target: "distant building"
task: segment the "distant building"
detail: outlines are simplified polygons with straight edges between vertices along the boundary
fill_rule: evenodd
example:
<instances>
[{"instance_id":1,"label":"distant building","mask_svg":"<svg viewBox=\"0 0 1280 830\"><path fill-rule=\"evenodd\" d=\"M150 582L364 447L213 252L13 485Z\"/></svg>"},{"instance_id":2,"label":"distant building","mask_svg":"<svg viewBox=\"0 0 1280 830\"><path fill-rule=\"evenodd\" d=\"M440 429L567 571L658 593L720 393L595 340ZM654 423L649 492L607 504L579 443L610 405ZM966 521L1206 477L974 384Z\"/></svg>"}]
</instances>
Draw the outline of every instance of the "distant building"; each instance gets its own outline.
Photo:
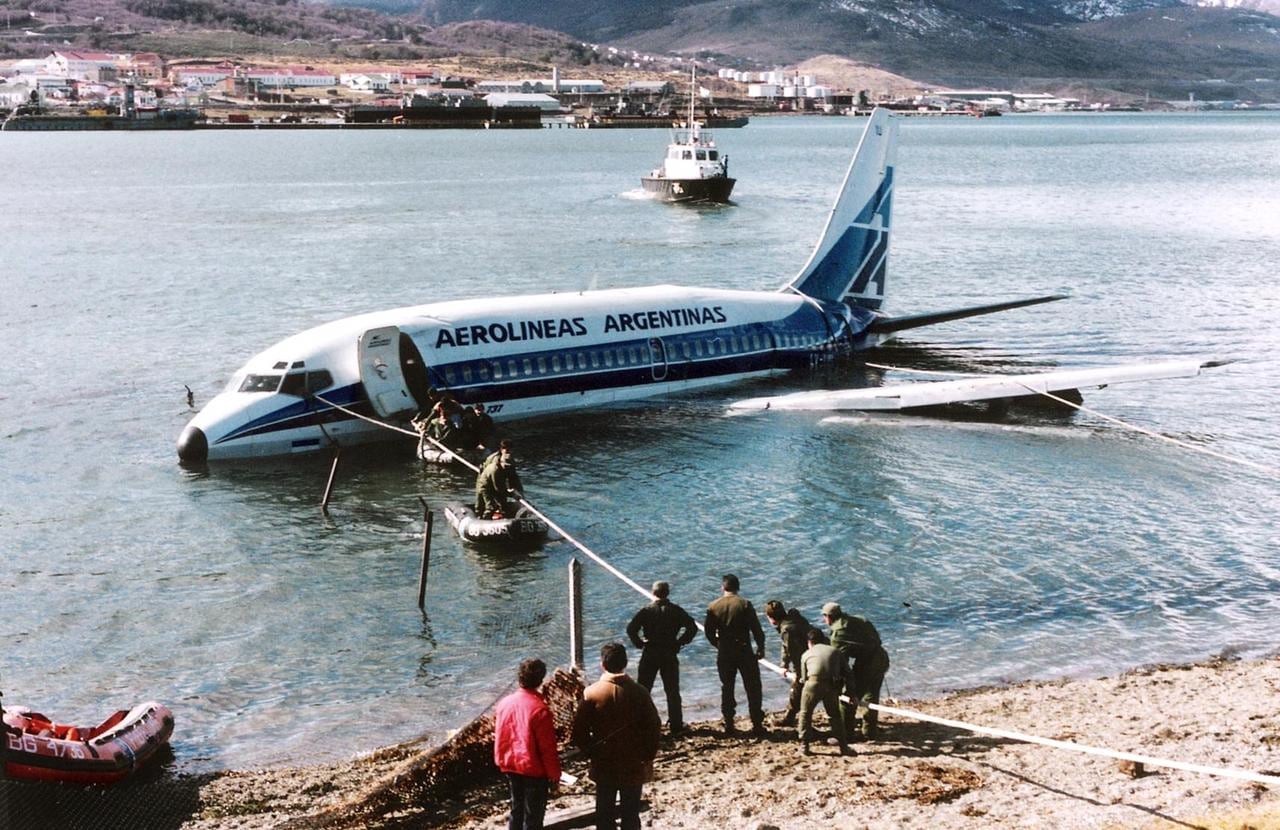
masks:
<instances>
[{"instance_id":1,"label":"distant building","mask_svg":"<svg viewBox=\"0 0 1280 830\"><path fill-rule=\"evenodd\" d=\"M114 55L100 52L55 51L45 59L45 69L48 74L75 80L98 81L111 81L117 77L117 59Z\"/></svg>"},{"instance_id":2,"label":"distant building","mask_svg":"<svg viewBox=\"0 0 1280 830\"><path fill-rule=\"evenodd\" d=\"M337 79L332 73L307 67L280 67L278 68L253 68L245 70L243 76L250 86L261 88L330 87L336 85Z\"/></svg>"},{"instance_id":3,"label":"distant building","mask_svg":"<svg viewBox=\"0 0 1280 830\"><path fill-rule=\"evenodd\" d=\"M126 56L117 64L118 75L122 77L131 77L141 80L158 80L164 76L164 61L157 53L141 52Z\"/></svg>"},{"instance_id":4,"label":"distant building","mask_svg":"<svg viewBox=\"0 0 1280 830\"><path fill-rule=\"evenodd\" d=\"M625 88L625 92L630 95L643 95L658 96L673 94L673 88L671 83L667 81L630 81Z\"/></svg>"},{"instance_id":5,"label":"distant building","mask_svg":"<svg viewBox=\"0 0 1280 830\"><path fill-rule=\"evenodd\" d=\"M485 102L492 107L535 107L544 112L558 112L561 108L560 103L553 97L544 93L518 93L494 92L484 96Z\"/></svg>"},{"instance_id":6,"label":"distant building","mask_svg":"<svg viewBox=\"0 0 1280 830\"><path fill-rule=\"evenodd\" d=\"M171 68L169 72L170 79L177 85L187 87L199 86L204 87L210 87L220 84L233 76L235 69L230 63L220 63L218 64L192 64L179 66Z\"/></svg>"},{"instance_id":7,"label":"distant building","mask_svg":"<svg viewBox=\"0 0 1280 830\"><path fill-rule=\"evenodd\" d=\"M392 84L392 78L385 74L345 73L339 76L339 82L343 85L357 91L370 92L387 92L391 90Z\"/></svg>"},{"instance_id":8,"label":"distant building","mask_svg":"<svg viewBox=\"0 0 1280 830\"><path fill-rule=\"evenodd\" d=\"M517 93L551 93L555 92L568 94L604 92L606 88L603 80L593 79L569 79L547 78L540 79L498 80L477 82L476 88L481 94L502 92Z\"/></svg>"}]
</instances>

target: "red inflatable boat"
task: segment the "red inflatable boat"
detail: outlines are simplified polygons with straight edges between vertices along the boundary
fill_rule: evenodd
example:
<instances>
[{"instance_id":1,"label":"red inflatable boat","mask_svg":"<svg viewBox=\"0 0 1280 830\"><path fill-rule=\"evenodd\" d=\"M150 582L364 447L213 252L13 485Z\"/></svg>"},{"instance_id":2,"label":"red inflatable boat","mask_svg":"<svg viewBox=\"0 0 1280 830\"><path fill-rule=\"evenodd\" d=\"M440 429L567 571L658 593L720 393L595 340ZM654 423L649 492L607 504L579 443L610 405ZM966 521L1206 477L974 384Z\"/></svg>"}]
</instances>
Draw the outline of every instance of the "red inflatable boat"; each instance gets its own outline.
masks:
<instances>
[{"instance_id":1,"label":"red inflatable boat","mask_svg":"<svg viewBox=\"0 0 1280 830\"><path fill-rule=\"evenodd\" d=\"M127 777L148 762L168 743L174 724L172 712L157 702L147 702L128 710L117 711L96 727L80 727L55 723L45 716L24 707L6 707L3 712L4 753L0 757L3 764L3 777L15 780L47 781L81 784L113 784Z\"/></svg>"}]
</instances>

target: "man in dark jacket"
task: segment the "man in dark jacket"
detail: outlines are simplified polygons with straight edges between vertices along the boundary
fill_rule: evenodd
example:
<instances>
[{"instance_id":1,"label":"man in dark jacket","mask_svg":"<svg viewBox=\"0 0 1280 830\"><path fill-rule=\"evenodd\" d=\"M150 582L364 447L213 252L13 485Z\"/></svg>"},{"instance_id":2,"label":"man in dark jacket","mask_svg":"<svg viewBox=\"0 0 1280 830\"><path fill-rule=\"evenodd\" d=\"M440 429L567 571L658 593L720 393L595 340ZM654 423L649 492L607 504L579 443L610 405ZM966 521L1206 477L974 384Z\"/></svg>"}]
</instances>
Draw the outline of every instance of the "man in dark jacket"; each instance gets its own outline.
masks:
<instances>
[{"instance_id":1,"label":"man in dark jacket","mask_svg":"<svg viewBox=\"0 0 1280 830\"><path fill-rule=\"evenodd\" d=\"M627 656L623 644L607 643L601 650L602 678L586 689L575 716L572 728L572 742L585 751L590 760L590 774L596 785L596 827L614 829L620 816L622 830L637 830L641 827L639 813L643 784L652 780L661 727L660 719L648 691L625 674Z\"/></svg>"},{"instance_id":2,"label":"man in dark jacket","mask_svg":"<svg viewBox=\"0 0 1280 830\"><path fill-rule=\"evenodd\" d=\"M800 678L801 658L809 646L808 635L810 631L818 631L819 642L826 644L827 638L809 622L796 607L787 611L780 600L775 599L767 602L765 606L766 617L778 632L781 640L780 665L791 674L791 684L789 692L787 709L778 725L789 727L796 726L801 700L803 682Z\"/></svg>"},{"instance_id":3,"label":"man in dark jacket","mask_svg":"<svg viewBox=\"0 0 1280 830\"><path fill-rule=\"evenodd\" d=\"M682 703L679 685L679 650L695 638L697 630L695 621L683 608L669 601L669 584L663 580L653 583L652 592L656 600L638 611L627 626L627 635L637 648L642 649L637 676L638 683L651 693L656 675L660 673L667 702L669 731L673 736L683 732Z\"/></svg>"},{"instance_id":4,"label":"man in dark jacket","mask_svg":"<svg viewBox=\"0 0 1280 830\"><path fill-rule=\"evenodd\" d=\"M858 727L857 711L860 704L865 708L860 730L863 738L874 739L878 733L878 711L867 707L868 702L878 704L884 677L890 665L889 657L873 624L863 616L845 614L836 602L827 602L822 609L822 614L830 629L831 644L852 662L852 670L846 674L845 695L850 699L850 703L841 702L842 713L848 735L852 738Z\"/></svg>"},{"instance_id":5,"label":"man in dark jacket","mask_svg":"<svg viewBox=\"0 0 1280 830\"><path fill-rule=\"evenodd\" d=\"M736 675L741 674L752 725L752 734L757 737L766 736L758 660L763 658L765 646L764 634L758 617L751 603L738 595L740 583L736 575L727 574L722 577L722 596L709 605L704 622L705 633L708 640L717 650L717 668L721 685L721 709L726 734L733 734L735 730L734 719L736 709L735 688Z\"/></svg>"}]
</instances>

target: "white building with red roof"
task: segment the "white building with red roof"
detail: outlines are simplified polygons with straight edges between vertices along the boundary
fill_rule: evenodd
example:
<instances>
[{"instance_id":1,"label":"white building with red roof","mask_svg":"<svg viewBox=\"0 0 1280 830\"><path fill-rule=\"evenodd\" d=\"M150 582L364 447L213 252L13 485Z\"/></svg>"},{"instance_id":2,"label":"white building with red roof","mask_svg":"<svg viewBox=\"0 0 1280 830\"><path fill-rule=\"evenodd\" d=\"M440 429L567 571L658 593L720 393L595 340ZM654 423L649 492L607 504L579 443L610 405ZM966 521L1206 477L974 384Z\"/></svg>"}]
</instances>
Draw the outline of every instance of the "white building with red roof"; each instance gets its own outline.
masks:
<instances>
[{"instance_id":1,"label":"white building with red roof","mask_svg":"<svg viewBox=\"0 0 1280 830\"><path fill-rule=\"evenodd\" d=\"M49 74L69 79L93 81L97 82L114 80L117 75L117 56L101 52L55 51L45 60L46 70Z\"/></svg>"}]
</instances>

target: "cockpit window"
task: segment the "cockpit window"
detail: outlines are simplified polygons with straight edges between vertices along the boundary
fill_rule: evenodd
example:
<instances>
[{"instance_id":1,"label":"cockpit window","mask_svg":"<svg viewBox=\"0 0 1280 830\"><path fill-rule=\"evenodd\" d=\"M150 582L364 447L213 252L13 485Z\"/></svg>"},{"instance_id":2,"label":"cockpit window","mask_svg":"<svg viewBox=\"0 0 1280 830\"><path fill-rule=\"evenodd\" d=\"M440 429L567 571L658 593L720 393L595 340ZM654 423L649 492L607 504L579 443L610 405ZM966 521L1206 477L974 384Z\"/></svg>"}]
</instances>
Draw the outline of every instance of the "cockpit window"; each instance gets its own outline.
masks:
<instances>
[{"instance_id":1,"label":"cockpit window","mask_svg":"<svg viewBox=\"0 0 1280 830\"><path fill-rule=\"evenodd\" d=\"M278 374L261 375L249 374L245 378L239 388L238 392L263 393L274 393L279 388L282 376Z\"/></svg>"},{"instance_id":2,"label":"cockpit window","mask_svg":"<svg viewBox=\"0 0 1280 830\"><path fill-rule=\"evenodd\" d=\"M326 370L316 370L309 372L292 372L286 375L279 389L280 394L302 397L309 393L319 392L333 385L332 374Z\"/></svg>"},{"instance_id":3,"label":"cockpit window","mask_svg":"<svg viewBox=\"0 0 1280 830\"><path fill-rule=\"evenodd\" d=\"M307 389L311 392L317 392L328 388L333 385L333 379L331 373L327 370L314 370L307 373Z\"/></svg>"},{"instance_id":4,"label":"cockpit window","mask_svg":"<svg viewBox=\"0 0 1280 830\"><path fill-rule=\"evenodd\" d=\"M286 375L279 389L280 394L296 396L300 397L304 395L306 374L305 372L293 372Z\"/></svg>"}]
</instances>

